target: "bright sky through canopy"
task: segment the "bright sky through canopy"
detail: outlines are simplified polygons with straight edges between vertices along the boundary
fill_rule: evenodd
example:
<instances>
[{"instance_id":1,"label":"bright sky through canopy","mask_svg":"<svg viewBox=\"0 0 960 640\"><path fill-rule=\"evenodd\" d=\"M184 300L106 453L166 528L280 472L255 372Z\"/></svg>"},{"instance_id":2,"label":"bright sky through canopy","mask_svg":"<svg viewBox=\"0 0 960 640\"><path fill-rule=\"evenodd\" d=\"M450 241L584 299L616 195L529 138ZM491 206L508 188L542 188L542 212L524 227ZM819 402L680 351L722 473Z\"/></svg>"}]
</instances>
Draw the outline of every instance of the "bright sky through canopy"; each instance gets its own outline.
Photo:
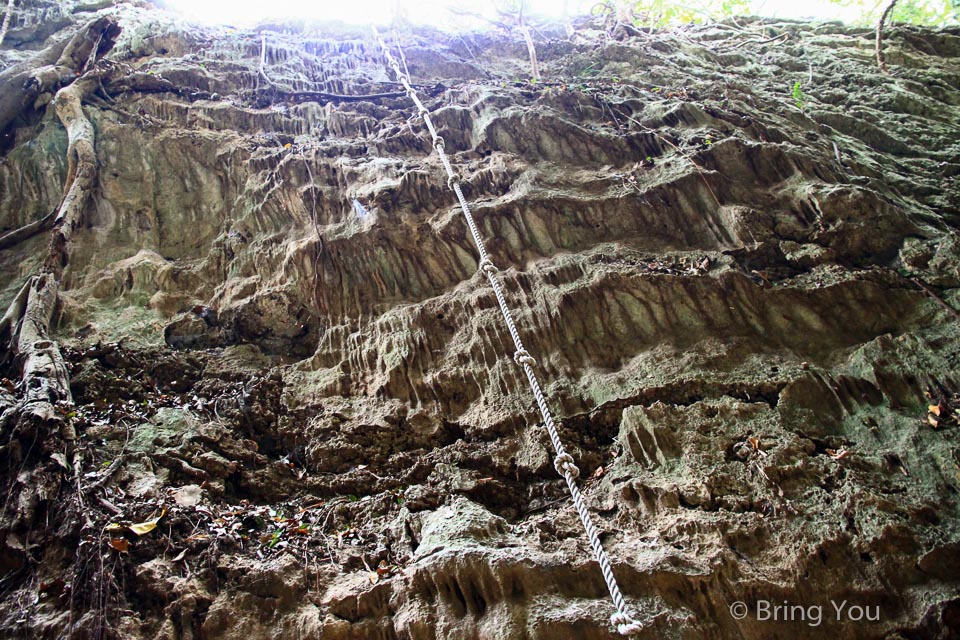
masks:
<instances>
[{"instance_id":1,"label":"bright sky through canopy","mask_svg":"<svg viewBox=\"0 0 960 640\"><path fill-rule=\"evenodd\" d=\"M165 4L192 21L239 26L249 26L265 20L298 18L316 20L336 20L354 24L385 24L391 20L396 0L167 0ZM864 5L874 6L869 0L858 6L856 2L844 7L826 0L754 0L751 13L774 17L854 20L864 12ZM495 3L491 0L400 0L399 5L408 20L443 27L456 26L456 14L451 9L493 17ZM526 0L527 13L560 19L568 15L588 12L597 0Z\"/></svg>"}]
</instances>

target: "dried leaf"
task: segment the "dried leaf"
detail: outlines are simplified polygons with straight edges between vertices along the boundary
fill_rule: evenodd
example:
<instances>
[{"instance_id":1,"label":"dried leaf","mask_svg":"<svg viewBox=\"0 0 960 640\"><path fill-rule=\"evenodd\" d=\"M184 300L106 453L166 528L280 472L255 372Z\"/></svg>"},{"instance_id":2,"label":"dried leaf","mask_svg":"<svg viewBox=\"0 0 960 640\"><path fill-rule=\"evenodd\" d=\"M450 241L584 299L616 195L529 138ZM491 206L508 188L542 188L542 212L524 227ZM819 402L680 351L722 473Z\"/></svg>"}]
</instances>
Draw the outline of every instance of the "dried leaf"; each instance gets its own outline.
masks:
<instances>
[{"instance_id":1,"label":"dried leaf","mask_svg":"<svg viewBox=\"0 0 960 640\"><path fill-rule=\"evenodd\" d=\"M378 574L379 573L374 572L370 571L372 572L368 572L368 578L372 585L373 584L377 584L380 578Z\"/></svg>"},{"instance_id":2,"label":"dried leaf","mask_svg":"<svg viewBox=\"0 0 960 640\"><path fill-rule=\"evenodd\" d=\"M47 595L53 597L60 597L65 591L69 589L65 582L62 578L57 578L49 583L45 582L41 582L38 591L38 595Z\"/></svg>"},{"instance_id":3,"label":"dried leaf","mask_svg":"<svg viewBox=\"0 0 960 640\"><path fill-rule=\"evenodd\" d=\"M129 543L126 539L120 538L112 538L109 543L111 547L119 552L123 553L127 553L129 550Z\"/></svg>"},{"instance_id":4,"label":"dried leaf","mask_svg":"<svg viewBox=\"0 0 960 640\"><path fill-rule=\"evenodd\" d=\"M927 419L929 424L931 424L934 428L938 428L939 426L939 420L936 416L929 414L928 413Z\"/></svg>"},{"instance_id":5,"label":"dried leaf","mask_svg":"<svg viewBox=\"0 0 960 640\"><path fill-rule=\"evenodd\" d=\"M161 513L157 518L147 521L130 525L127 528L132 532L138 535L145 535L156 528L160 519L166 514L166 509L163 509Z\"/></svg>"},{"instance_id":6,"label":"dried leaf","mask_svg":"<svg viewBox=\"0 0 960 640\"><path fill-rule=\"evenodd\" d=\"M941 416L941 407L938 403L938 405L929 405L928 409L929 413L933 414L937 416Z\"/></svg>"},{"instance_id":7,"label":"dried leaf","mask_svg":"<svg viewBox=\"0 0 960 640\"><path fill-rule=\"evenodd\" d=\"M138 535L144 535L149 532L156 528L159 521L155 520L145 522L133 524L128 527L130 531Z\"/></svg>"}]
</instances>

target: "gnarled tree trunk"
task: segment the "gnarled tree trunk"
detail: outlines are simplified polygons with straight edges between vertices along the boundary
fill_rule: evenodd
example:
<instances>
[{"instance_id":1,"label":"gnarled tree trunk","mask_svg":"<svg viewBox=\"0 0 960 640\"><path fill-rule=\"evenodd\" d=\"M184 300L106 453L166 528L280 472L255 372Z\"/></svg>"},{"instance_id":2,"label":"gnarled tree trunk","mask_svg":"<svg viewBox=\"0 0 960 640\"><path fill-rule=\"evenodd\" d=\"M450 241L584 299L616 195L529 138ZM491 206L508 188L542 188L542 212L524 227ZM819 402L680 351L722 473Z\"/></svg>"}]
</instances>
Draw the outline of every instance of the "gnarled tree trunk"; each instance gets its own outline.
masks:
<instances>
[{"instance_id":1,"label":"gnarled tree trunk","mask_svg":"<svg viewBox=\"0 0 960 640\"><path fill-rule=\"evenodd\" d=\"M92 20L78 29L73 35L59 40L25 62L13 66L0 73L0 86L3 90L0 94L0 132L4 131L15 119L44 95L51 96L63 86L73 81L86 70L90 61L111 48L120 29L114 16L103 16Z\"/></svg>"},{"instance_id":2,"label":"gnarled tree trunk","mask_svg":"<svg viewBox=\"0 0 960 640\"><path fill-rule=\"evenodd\" d=\"M7 123L13 120L30 99L51 88L59 87L51 104L68 134L68 170L64 196L57 211L41 220L4 236L10 245L52 225L49 243L38 274L31 277L21 289L0 321L0 347L6 361L11 361L20 366L19 394L4 395L0 428L6 429L4 449L12 461L35 449L33 443L46 441L49 437L60 438L66 451L63 460L70 459L75 432L66 416L73 401L68 370L59 345L51 336L51 322L57 306L60 281L68 262L69 243L88 203L97 178L97 162L94 144L94 129L83 112L82 101L87 92L97 86L99 76L95 70L81 75L82 70L94 63L102 47L110 49L118 32L116 20L108 16L91 21L61 47L54 45L34 59L41 61L59 51L57 62L32 73L27 69L6 78L14 86L0 101L0 122ZM17 510L20 517L31 518L35 510ZM24 83L16 84L19 77L28 77ZM29 522L18 522L20 527L29 526Z\"/></svg>"}]
</instances>

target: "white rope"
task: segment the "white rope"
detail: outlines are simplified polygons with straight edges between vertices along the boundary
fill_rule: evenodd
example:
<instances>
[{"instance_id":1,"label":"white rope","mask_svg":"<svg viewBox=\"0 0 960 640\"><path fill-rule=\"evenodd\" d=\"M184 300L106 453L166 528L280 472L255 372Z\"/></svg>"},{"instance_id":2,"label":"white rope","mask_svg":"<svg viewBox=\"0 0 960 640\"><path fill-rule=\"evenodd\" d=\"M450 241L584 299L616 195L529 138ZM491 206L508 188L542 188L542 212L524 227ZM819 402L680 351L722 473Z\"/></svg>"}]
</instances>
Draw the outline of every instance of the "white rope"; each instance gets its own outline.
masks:
<instances>
[{"instance_id":1,"label":"white rope","mask_svg":"<svg viewBox=\"0 0 960 640\"><path fill-rule=\"evenodd\" d=\"M490 259L468 204L462 192L459 175L455 172L445 152L445 143L433 124L429 111L423 104L411 84L409 76L401 67L375 28L374 34L396 76L417 108L418 115L422 117L431 136L431 140L448 177L448 185L456 195L479 255L478 271L486 276L494 292L502 315L516 348L513 360L523 368L556 454L554 465L557 472L564 478L616 609L610 620L621 635L632 635L642 630L642 624L631 616L615 578L608 558L576 482L580 472L573 458L565 451L547 403L533 369L537 362L524 347L497 277L498 269Z\"/></svg>"}]
</instances>

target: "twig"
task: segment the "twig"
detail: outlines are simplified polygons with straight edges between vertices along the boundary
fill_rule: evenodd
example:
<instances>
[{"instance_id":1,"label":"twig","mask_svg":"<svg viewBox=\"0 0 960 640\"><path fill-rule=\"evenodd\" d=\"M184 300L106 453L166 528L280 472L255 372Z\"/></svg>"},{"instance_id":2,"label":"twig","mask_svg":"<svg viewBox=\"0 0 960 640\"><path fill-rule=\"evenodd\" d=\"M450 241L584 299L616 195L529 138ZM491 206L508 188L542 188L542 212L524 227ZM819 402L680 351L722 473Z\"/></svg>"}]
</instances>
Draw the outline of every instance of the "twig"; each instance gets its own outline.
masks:
<instances>
[{"instance_id":1,"label":"twig","mask_svg":"<svg viewBox=\"0 0 960 640\"><path fill-rule=\"evenodd\" d=\"M523 20L523 11L525 3L522 0L519 5L517 20L518 24L518 28L525 41L527 47L531 68L532 79L538 83L541 79L536 51L530 30L525 24Z\"/></svg>"},{"instance_id":2,"label":"twig","mask_svg":"<svg viewBox=\"0 0 960 640\"><path fill-rule=\"evenodd\" d=\"M630 115L624 114L627 119L639 126L642 131L651 134L671 147L679 153L681 157L690 162L696 169L701 180L705 185L718 206L722 206L722 204L707 180L703 170L698 163L686 154L680 147L651 128L647 127Z\"/></svg>"},{"instance_id":3,"label":"twig","mask_svg":"<svg viewBox=\"0 0 960 640\"><path fill-rule=\"evenodd\" d=\"M0 43L1 45L8 31L15 2L15 0L8 0L5 14L2 26L0 26Z\"/></svg>"},{"instance_id":4,"label":"twig","mask_svg":"<svg viewBox=\"0 0 960 640\"><path fill-rule=\"evenodd\" d=\"M956 320L960 321L960 313L952 307L928 285L917 277L912 276L908 279L918 285L924 292L952 315Z\"/></svg>"},{"instance_id":5,"label":"twig","mask_svg":"<svg viewBox=\"0 0 960 640\"><path fill-rule=\"evenodd\" d=\"M899 0L891 0L882 15L877 25L876 32L876 55L879 68L884 73L888 75L889 71L886 65L885 57L883 51L883 27L889 15Z\"/></svg>"},{"instance_id":6,"label":"twig","mask_svg":"<svg viewBox=\"0 0 960 640\"><path fill-rule=\"evenodd\" d=\"M528 515L542 511L556 504L570 499L568 495L560 498L550 501L544 503L536 507L534 507L523 512L518 517L524 517Z\"/></svg>"},{"instance_id":7,"label":"twig","mask_svg":"<svg viewBox=\"0 0 960 640\"><path fill-rule=\"evenodd\" d=\"M403 48L400 43L399 33L395 28L393 33L400 59L404 69L404 73L409 77L411 77L411 75L408 67Z\"/></svg>"},{"instance_id":8,"label":"twig","mask_svg":"<svg viewBox=\"0 0 960 640\"><path fill-rule=\"evenodd\" d=\"M332 567L337 567L336 561L340 561L338 555L335 562L335 555L327 536L322 530L318 530L318 532L322 538L328 554L328 558L330 563Z\"/></svg>"},{"instance_id":9,"label":"twig","mask_svg":"<svg viewBox=\"0 0 960 640\"><path fill-rule=\"evenodd\" d=\"M516 26L524 38L530 60L532 77L536 81L541 80L535 46L529 29L523 21L523 13L525 2L521 0L516 18ZM481 20L510 33L513 27L509 23L491 19L475 12L447 7L447 11L457 16L463 16L470 17ZM497 11L500 16L506 18L513 18L513 14L503 11Z\"/></svg>"},{"instance_id":10,"label":"twig","mask_svg":"<svg viewBox=\"0 0 960 640\"><path fill-rule=\"evenodd\" d=\"M311 219L318 242L318 246L314 261L314 266L313 301L319 318L323 316L323 311L319 299L319 263L324 247L323 237L320 230L317 217L317 197L316 193L317 189L310 165L304 154L301 153L310 181L310 186L312 210Z\"/></svg>"},{"instance_id":11,"label":"twig","mask_svg":"<svg viewBox=\"0 0 960 640\"><path fill-rule=\"evenodd\" d=\"M266 34L261 32L261 46L256 87L258 90L260 86L260 80L262 79L266 81L267 85L273 86L272 82L265 72L266 52Z\"/></svg>"},{"instance_id":12,"label":"twig","mask_svg":"<svg viewBox=\"0 0 960 640\"><path fill-rule=\"evenodd\" d=\"M476 64L480 65L480 63L469 46L466 41L459 32L454 32L456 36L464 46L469 55L473 59Z\"/></svg>"},{"instance_id":13,"label":"twig","mask_svg":"<svg viewBox=\"0 0 960 640\"><path fill-rule=\"evenodd\" d=\"M86 510L83 499L83 493L81 479L82 455L79 448L74 450L72 458L72 463L77 496L78 515L82 515L85 520L85 528L93 527L93 523L90 518Z\"/></svg>"},{"instance_id":14,"label":"twig","mask_svg":"<svg viewBox=\"0 0 960 640\"><path fill-rule=\"evenodd\" d=\"M102 476L88 487L90 490L102 487L123 464L126 460L127 456L126 454L122 454L111 463Z\"/></svg>"},{"instance_id":15,"label":"twig","mask_svg":"<svg viewBox=\"0 0 960 640\"><path fill-rule=\"evenodd\" d=\"M790 38L790 33L784 33L779 35L761 40L755 39L746 39L737 44L723 48L724 51L737 49L747 45L748 44L766 44L780 40L785 41Z\"/></svg>"},{"instance_id":16,"label":"twig","mask_svg":"<svg viewBox=\"0 0 960 640\"><path fill-rule=\"evenodd\" d=\"M123 514L122 510L111 502L102 496L98 496L97 500L102 506L115 515L119 516Z\"/></svg>"}]
</instances>

